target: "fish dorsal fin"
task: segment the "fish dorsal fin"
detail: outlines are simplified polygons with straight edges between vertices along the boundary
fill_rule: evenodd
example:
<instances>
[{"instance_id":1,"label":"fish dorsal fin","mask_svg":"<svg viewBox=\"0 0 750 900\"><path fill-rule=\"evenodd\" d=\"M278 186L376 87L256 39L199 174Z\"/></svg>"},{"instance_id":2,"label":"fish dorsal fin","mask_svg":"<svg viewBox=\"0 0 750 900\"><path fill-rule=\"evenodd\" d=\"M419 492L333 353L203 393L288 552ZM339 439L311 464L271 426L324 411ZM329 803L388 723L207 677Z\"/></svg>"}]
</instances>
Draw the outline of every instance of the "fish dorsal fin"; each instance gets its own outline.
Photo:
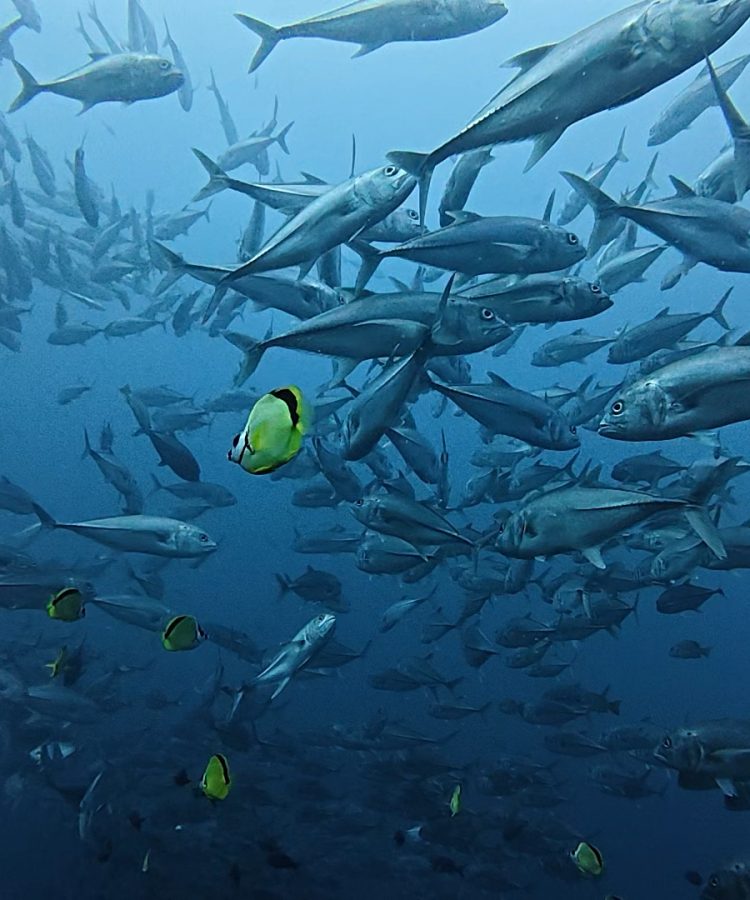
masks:
<instances>
[{"instance_id":1,"label":"fish dorsal fin","mask_svg":"<svg viewBox=\"0 0 750 900\"><path fill-rule=\"evenodd\" d=\"M524 73L537 64L553 49L558 45L553 43L536 47L518 54L510 58L502 64L502 68L520 68Z\"/></svg>"},{"instance_id":2,"label":"fish dorsal fin","mask_svg":"<svg viewBox=\"0 0 750 900\"><path fill-rule=\"evenodd\" d=\"M663 309L655 316L655 320L666 316L670 313L669 312L670 307L667 307Z\"/></svg>"},{"instance_id":3,"label":"fish dorsal fin","mask_svg":"<svg viewBox=\"0 0 750 900\"><path fill-rule=\"evenodd\" d=\"M511 385L507 381L497 374L492 372L488 372L487 374L493 384L498 386L507 388L511 388Z\"/></svg>"},{"instance_id":4,"label":"fish dorsal fin","mask_svg":"<svg viewBox=\"0 0 750 900\"><path fill-rule=\"evenodd\" d=\"M478 221L483 217L473 212L462 210L457 210L455 211L445 211L445 215L451 219L453 225L458 225Z\"/></svg>"},{"instance_id":5,"label":"fish dorsal fin","mask_svg":"<svg viewBox=\"0 0 750 900\"><path fill-rule=\"evenodd\" d=\"M673 186L675 189L677 197L695 197L696 195L695 191L683 181L675 176L669 176Z\"/></svg>"},{"instance_id":6,"label":"fish dorsal fin","mask_svg":"<svg viewBox=\"0 0 750 900\"><path fill-rule=\"evenodd\" d=\"M102 51L92 51L88 54L91 61L94 62L98 61L110 55L109 53Z\"/></svg>"},{"instance_id":7,"label":"fish dorsal fin","mask_svg":"<svg viewBox=\"0 0 750 900\"><path fill-rule=\"evenodd\" d=\"M328 184L325 180L318 177L307 172L300 172L306 184L315 185L326 185Z\"/></svg>"},{"instance_id":8,"label":"fish dorsal fin","mask_svg":"<svg viewBox=\"0 0 750 900\"><path fill-rule=\"evenodd\" d=\"M742 336L735 342L735 346L741 347L745 347L750 346L750 332L748 332Z\"/></svg>"}]
</instances>

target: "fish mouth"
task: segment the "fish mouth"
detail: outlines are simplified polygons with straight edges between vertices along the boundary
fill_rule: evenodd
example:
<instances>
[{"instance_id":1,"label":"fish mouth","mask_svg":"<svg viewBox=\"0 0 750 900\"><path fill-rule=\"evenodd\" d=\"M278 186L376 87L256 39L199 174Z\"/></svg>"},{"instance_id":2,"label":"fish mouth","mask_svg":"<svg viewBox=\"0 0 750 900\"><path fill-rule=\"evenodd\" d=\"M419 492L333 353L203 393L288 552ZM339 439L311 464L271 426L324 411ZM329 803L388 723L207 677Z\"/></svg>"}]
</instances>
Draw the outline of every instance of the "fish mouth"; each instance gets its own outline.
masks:
<instances>
[{"instance_id":1,"label":"fish mouth","mask_svg":"<svg viewBox=\"0 0 750 900\"><path fill-rule=\"evenodd\" d=\"M620 434L621 430L619 426L606 420L602 420L597 427L597 434L604 436L612 436Z\"/></svg>"}]
</instances>

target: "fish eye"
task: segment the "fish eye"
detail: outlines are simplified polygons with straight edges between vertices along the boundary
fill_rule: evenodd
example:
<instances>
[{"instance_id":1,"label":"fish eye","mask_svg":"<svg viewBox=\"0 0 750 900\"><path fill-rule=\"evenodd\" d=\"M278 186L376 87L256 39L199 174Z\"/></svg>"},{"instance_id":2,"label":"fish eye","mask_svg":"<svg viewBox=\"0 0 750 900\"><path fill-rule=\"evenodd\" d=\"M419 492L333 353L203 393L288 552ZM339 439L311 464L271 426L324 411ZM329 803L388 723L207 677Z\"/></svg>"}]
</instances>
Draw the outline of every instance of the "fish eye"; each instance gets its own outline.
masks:
<instances>
[{"instance_id":1,"label":"fish eye","mask_svg":"<svg viewBox=\"0 0 750 900\"><path fill-rule=\"evenodd\" d=\"M391 165L386 167L384 173L387 177L391 177L397 174L398 170L396 166Z\"/></svg>"},{"instance_id":2,"label":"fish eye","mask_svg":"<svg viewBox=\"0 0 750 900\"><path fill-rule=\"evenodd\" d=\"M200 542L205 543L209 542L209 538L207 534L203 533L202 532L199 536L199 538Z\"/></svg>"},{"instance_id":3,"label":"fish eye","mask_svg":"<svg viewBox=\"0 0 750 900\"><path fill-rule=\"evenodd\" d=\"M594 283L590 285L591 292L595 294L600 294L602 291L601 287L598 283Z\"/></svg>"},{"instance_id":4,"label":"fish eye","mask_svg":"<svg viewBox=\"0 0 750 900\"><path fill-rule=\"evenodd\" d=\"M576 435L577 433L577 428L575 425L571 425L570 428L570 430L571 434Z\"/></svg>"},{"instance_id":5,"label":"fish eye","mask_svg":"<svg viewBox=\"0 0 750 900\"><path fill-rule=\"evenodd\" d=\"M673 745L672 741L670 737L665 737L662 742L662 747L665 749L671 749Z\"/></svg>"},{"instance_id":6,"label":"fish eye","mask_svg":"<svg viewBox=\"0 0 750 900\"><path fill-rule=\"evenodd\" d=\"M714 875L709 879L709 883L708 881L710 887L715 888L719 886L719 878L715 875Z\"/></svg>"},{"instance_id":7,"label":"fish eye","mask_svg":"<svg viewBox=\"0 0 750 900\"><path fill-rule=\"evenodd\" d=\"M612 405L611 409L612 415L618 416L622 414L624 410L624 406L623 402L618 400Z\"/></svg>"},{"instance_id":8,"label":"fish eye","mask_svg":"<svg viewBox=\"0 0 750 900\"><path fill-rule=\"evenodd\" d=\"M360 498L356 500L354 504L355 506L360 508L364 506L364 499Z\"/></svg>"},{"instance_id":9,"label":"fish eye","mask_svg":"<svg viewBox=\"0 0 750 900\"><path fill-rule=\"evenodd\" d=\"M485 321L489 321L494 320L495 316L494 312L488 308L483 308L481 312L481 316Z\"/></svg>"},{"instance_id":10,"label":"fish eye","mask_svg":"<svg viewBox=\"0 0 750 900\"><path fill-rule=\"evenodd\" d=\"M574 246L578 245L579 241L578 237L574 234L570 233L568 235L568 243Z\"/></svg>"},{"instance_id":11,"label":"fish eye","mask_svg":"<svg viewBox=\"0 0 750 900\"><path fill-rule=\"evenodd\" d=\"M169 69L171 64L166 60L162 60L159 64L159 65L162 70L166 70Z\"/></svg>"},{"instance_id":12,"label":"fish eye","mask_svg":"<svg viewBox=\"0 0 750 900\"><path fill-rule=\"evenodd\" d=\"M413 220L418 220L419 216L418 212L415 210L411 209L407 211L407 213L408 217Z\"/></svg>"}]
</instances>

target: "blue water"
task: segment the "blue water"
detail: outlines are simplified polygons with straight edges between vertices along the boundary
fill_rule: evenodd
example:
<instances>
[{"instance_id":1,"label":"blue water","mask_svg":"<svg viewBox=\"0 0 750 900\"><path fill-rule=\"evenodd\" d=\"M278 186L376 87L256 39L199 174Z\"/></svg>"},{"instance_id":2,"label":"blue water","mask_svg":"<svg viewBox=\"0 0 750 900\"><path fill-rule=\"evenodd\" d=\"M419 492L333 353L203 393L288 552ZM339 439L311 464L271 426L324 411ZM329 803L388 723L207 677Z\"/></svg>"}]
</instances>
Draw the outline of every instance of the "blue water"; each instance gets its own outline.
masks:
<instances>
[{"instance_id":1,"label":"blue water","mask_svg":"<svg viewBox=\"0 0 750 900\"><path fill-rule=\"evenodd\" d=\"M289 549L295 533L356 524L347 506L309 511L290 504L299 482L251 477L225 459L244 412L216 416L210 427L183 435L207 480L227 486L239 499L234 507L209 511L199 521L220 547L199 566L176 560L163 571L169 608L242 630L262 649L287 641L322 607L291 595L279 599L276 573L299 576L309 564L337 575L352 611L338 616L336 638L352 648L372 643L364 657L323 677L296 679L253 726L270 743L282 732L292 749L258 745L247 716L248 746L227 746L211 723L189 716L197 694L222 660L228 689L246 682L258 669L209 643L192 653L166 654L157 635L117 622L91 607L84 621L65 626L33 610L4 613L1 661L28 685L43 684L59 647L85 639L86 669L78 688L84 695L109 676L114 702L90 725L47 719L29 723L22 703L0 706L1 900L33 898L336 898L516 896L497 888L501 873L527 897L671 900L700 894L683 876L691 868L704 874L747 848L747 814L724 811L718 791L682 792L666 771L655 767L650 784L661 793L636 802L603 795L590 778L590 768L612 759L553 757L542 744L548 730L500 713L496 700L533 701L554 684L506 667L501 654L476 671L465 664L458 631L429 646L420 642L423 624L457 614L465 595L450 577L451 561L423 584L403 587L396 576L367 576L346 556L302 556ZM216 156L226 147L213 98L206 89L211 66L243 137L264 126L278 96L280 126L293 121L288 158L274 146L269 153L289 181L305 170L334 184L349 176L351 135L357 136L357 172L380 165L389 149L431 149L453 134L506 82L502 61L530 47L559 40L622 6L618 0L511 1L509 16L485 32L442 43L393 45L351 61L352 46L304 39L281 44L254 76L245 72L258 40L231 17L237 6L224 0L149 0L146 8L162 37L164 15L198 86L192 111L185 115L174 96L124 107L105 104L79 117L74 102L45 94L7 120L20 138L27 128L52 157L60 187L69 178L65 162L85 139L87 174L108 193L112 185L123 209L144 210L147 190L155 191L157 213L182 209L206 179L190 148ZM18 354L0 349L1 396L0 473L24 487L61 522L119 514L119 499L89 459L81 460L84 427L96 437L105 421L114 427L116 453L147 492L158 461L146 437L139 436L118 388L166 384L203 404L230 388L241 354L198 324L178 340L167 326L121 340L96 337L85 346L59 347L47 344L60 294L37 279ZM655 611L656 586L641 591L638 610L615 636L604 634L558 653L574 664L564 677L622 700L621 717L593 715L567 727L596 737L606 728L646 720L668 729L706 718L746 716L745 681L750 630L744 574L698 572L697 583L725 589L700 612L667 617ZM521 176L531 145L501 145L479 179L467 208L479 214L541 216L550 190L568 196L559 170L580 172L611 157L624 126L629 164L617 166L607 188L615 195L640 181L653 155L646 143L649 128L667 102L695 75L691 71L630 105L574 125L531 174ZM668 304L672 312L710 309L725 289L736 286L727 314L738 335L748 330L742 277L700 266L670 294L659 294L659 281L678 261L672 250L653 267L645 281L618 293L614 308L590 322L529 329L506 357L472 356L472 381L494 370L528 391L560 383L575 389L587 375L611 385L624 374L606 363L605 351L557 370L531 368L528 360L538 344L582 326L600 336L643 321ZM379 713L429 737L458 733L431 754L456 772L434 780L401 780L406 754L314 747L320 734L361 728ZM78 2L39 2L43 32L21 31L13 40L17 58L41 81L82 65L87 49L75 31ZM373 690L368 676L433 650L434 667L451 677L465 677L455 695L471 705L493 702L486 716L445 723L428 716L431 692L389 693ZM213 199L210 215L172 245L190 261L234 265L238 238L252 210L248 199L225 191ZM661 150L656 176L663 196L671 173L690 183L727 143L724 121L715 107ZM554 810L530 808L483 793L481 775L508 756L546 765L562 799ZM416 406L420 428L436 448L444 429L450 454L451 500L456 503L474 470L467 459L479 443L475 423L448 410L435 419L436 399L427 395ZM328 360L273 349L247 386L256 394L295 382L311 397L331 373ZM111 551L64 533L37 537L26 549L48 573L53 560L86 567ZM533 584L517 596L496 595L484 609L480 625L490 637L513 615L552 616ZM465 804L445 842L396 845L393 833L426 822L448 823L450 791L461 782ZM233 769L233 790L220 805L192 795L211 752L225 752ZM515 813L560 835L553 846L518 850L503 840L503 821ZM291 21L322 10L320 0L256 0L248 12L268 22ZM606 873L599 880L580 879L566 856L580 838L593 842L605 855ZM79 840L79 794L104 770L95 841ZM438 595L385 635L378 630L383 612L394 600L427 592L435 584ZM44 740L70 741L78 750L51 778L28 754ZM619 445L586 431L579 456L610 466L642 445ZM248 310L232 327L257 337L292 326L285 314ZM94 582L101 595L137 592L120 557ZM116 37L128 33L124 2L99 0L98 11ZM709 658L694 662L669 658L669 647L687 637L713 648ZM710 455L706 446L684 439L659 447L685 464ZM103 325L127 312L89 310L66 298L70 320ZM735 425L721 433L726 456L746 453L748 426ZM738 525L746 520L747 484L739 479L724 518ZM274 839L299 867L274 869L259 842ZM18 92L17 77L7 59L0 73L3 109ZM57 391L80 382L94 387L82 400L60 407ZM489 503L452 519L487 526L497 506ZM0 542L35 521L2 513ZM716 54L722 63L747 49L746 29ZM750 110L750 83L745 75L731 91L738 108ZM444 856L465 867L464 875L433 872L430 860ZM151 303L157 275L133 302L133 315ZM147 499L147 511L164 514L171 508L164 494ZM382 273L410 278L413 265L387 262ZM358 259L345 250L344 283L353 283ZM27 156L15 169L20 184L34 185ZM451 169L444 163L432 183L433 204ZM719 327L708 321L691 338L718 339ZM572 229L587 239L592 220L587 210ZM171 780L185 768L192 785L179 789ZM558 863L565 878L546 875L543 861ZM378 761L391 775L376 781L370 768ZM562 556L553 563L555 573L577 566ZM133 811L146 818L140 832L127 819ZM163 708L148 698L155 690L170 701ZM377 276L373 289L389 290L387 278ZM231 174L254 181L253 168ZM365 486L372 474L355 465Z\"/></svg>"}]
</instances>

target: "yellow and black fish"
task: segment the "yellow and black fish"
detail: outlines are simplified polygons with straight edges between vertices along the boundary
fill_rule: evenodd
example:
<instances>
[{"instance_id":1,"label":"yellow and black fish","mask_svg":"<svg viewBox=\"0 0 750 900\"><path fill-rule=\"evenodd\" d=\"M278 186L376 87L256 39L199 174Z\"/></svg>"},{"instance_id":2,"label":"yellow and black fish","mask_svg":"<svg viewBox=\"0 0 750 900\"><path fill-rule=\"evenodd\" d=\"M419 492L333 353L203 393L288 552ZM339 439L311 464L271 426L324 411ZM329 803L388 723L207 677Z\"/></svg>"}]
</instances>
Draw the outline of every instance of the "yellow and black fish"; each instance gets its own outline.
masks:
<instances>
[{"instance_id":1,"label":"yellow and black fish","mask_svg":"<svg viewBox=\"0 0 750 900\"><path fill-rule=\"evenodd\" d=\"M222 754L214 754L209 760L201 781L201 787L205 796L212 800L225 800L229 793L231 788L231 777L227 760Z\"/></svg>"},{"instance_id":2,"label":"yellow and black fish","mask_svg":"<svg viewBox=\"0 0 750 900\"><path fill-rule=\"evenodd\" d=\"M67 622L77 621L85 616L84 597L78 589L73 587L67 587L50 596L46 608L47 613L50 618Z\"/></svg>"},{"instance_id":3,"label":"yellow and black fish","mask_svg":"<svg viewBox=\"0 0 750 900\"><path fill-rule=\"evenodd\" d=\"M241 434L235 436L232 447L228 453L229 461L237 463L250 474L260 475L270 473L291 461L299 452L305 434L309 427L309 413L307 404L299 388L292 385L274 390L260 398L250 412L245 428Z\"/></svg>"},{"instance_id":4,"label":"yellow and black fish","mask_svg":"<svg viewBox=\"0 0 750 900\"><path fill-rule=\"evenodd\" d=\"M173 652L192 650L208 637L194 617L187 615L179 615L170 620L162 633L162 644L165 649Z\"/></svg>"},{"instance_id":5,"label":"yellow and black fish","mask_svg":"<svg viewBox=\"0 0 750 900\"><path fill-rule=\"evenodd\" d=\"M571 851L570 855L571 859L582 874L588 877L598 877L602 875L604 870L604 861L601 852L594 846L586 842L580 842L575 850Z\"/></svg>"}]
</instances>

